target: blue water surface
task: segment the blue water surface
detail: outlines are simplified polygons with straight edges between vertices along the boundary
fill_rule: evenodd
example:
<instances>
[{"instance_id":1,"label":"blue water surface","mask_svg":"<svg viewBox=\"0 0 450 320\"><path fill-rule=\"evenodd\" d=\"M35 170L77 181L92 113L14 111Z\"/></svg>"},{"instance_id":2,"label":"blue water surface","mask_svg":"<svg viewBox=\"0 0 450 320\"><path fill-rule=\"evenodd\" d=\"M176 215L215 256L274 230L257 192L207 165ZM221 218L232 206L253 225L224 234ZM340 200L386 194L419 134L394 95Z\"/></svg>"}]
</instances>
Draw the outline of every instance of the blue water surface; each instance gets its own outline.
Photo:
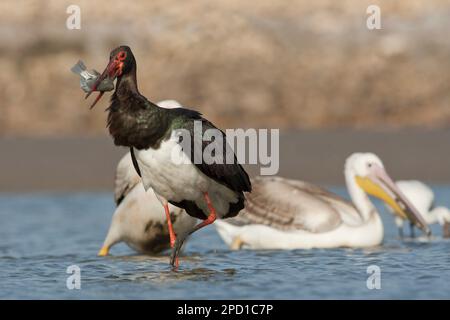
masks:
<instances>
[{"instance_id":1,"label":"blue water surface","mask_svg":"<svg viewBox=\"0 0 450 320\"><path fill-rule=\"evenodd\" d=\"M439 226L433 226L434 237L429 241L418 239L399 240L393 219L378 202L385 227L385 240L382 246L368 249L337 249L274 251L229 251L212 227L205 228L194 235L186 248L179 272L171 271L168 262L168 253L153 257L136 254L124 244L118 245L111 250L113 256L102 258L96 256L106 234L115 207L110 193L74 193L70 194L0 194L0 298L39 299L234 299L375 299L384 298L411 299L450 298L450 241L441 239L441 230ZM81 289L68 289L66 282L68 277L67 268L72 265L79 266L81 275ZM368 277L367 268L372 265L379 266L381 274L381 289L368 289L367 282ZM434 186L437 204L450 206L450 186ZM332 189L342 195L347 196L344 187Z\"/></svg>"}]
</instances>

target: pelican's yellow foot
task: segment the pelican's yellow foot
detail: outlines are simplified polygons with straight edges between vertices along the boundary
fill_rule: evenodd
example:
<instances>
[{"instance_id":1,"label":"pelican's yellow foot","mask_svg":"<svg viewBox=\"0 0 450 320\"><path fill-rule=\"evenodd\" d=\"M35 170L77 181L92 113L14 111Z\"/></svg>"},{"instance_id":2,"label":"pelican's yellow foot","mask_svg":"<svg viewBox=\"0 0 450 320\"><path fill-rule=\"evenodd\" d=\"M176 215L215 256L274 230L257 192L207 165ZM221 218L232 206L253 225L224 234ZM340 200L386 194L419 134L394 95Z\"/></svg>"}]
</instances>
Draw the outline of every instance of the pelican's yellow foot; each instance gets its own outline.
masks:
<instances>
[{"instance_id":1,"label":"pelican's yellow foot","mask_svg":"<svg viewBox=\"0 0 450 320\"><path fill-rule=\"evenodd\" d=\"M98 253L98 256L107 256L109 253L109 247L105 246L103 246Z\"/></svg>"},{"instance_id":2,"label":"pelican's yellow foot","mask_svg":"<svg viewBox=\"0 0 450 320\"><path fill-rule=\"evenodd\" d=\"M231 250L240 250L244 244L243 240L238 236L237 237L236 236L230 246Z\"/></svg>"}]
</instances>

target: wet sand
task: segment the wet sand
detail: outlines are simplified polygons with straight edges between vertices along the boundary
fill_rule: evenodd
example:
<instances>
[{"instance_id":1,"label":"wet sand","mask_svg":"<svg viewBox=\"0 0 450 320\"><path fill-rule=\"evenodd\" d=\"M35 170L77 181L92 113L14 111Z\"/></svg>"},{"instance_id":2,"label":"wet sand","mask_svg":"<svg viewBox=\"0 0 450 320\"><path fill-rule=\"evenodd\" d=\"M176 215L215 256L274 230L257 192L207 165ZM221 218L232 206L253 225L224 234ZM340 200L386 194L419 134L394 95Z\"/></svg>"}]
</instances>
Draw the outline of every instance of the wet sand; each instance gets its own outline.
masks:
<instances>
[{"instance_id":1,"label":"wet sand","mask_svg":"<svg viewBox=\"0 0 450 320\"><path fill-rule=\"evenodd\" d=\"M358 151L372 151L380 156L391 175L396 179L415 178L431 183L444 184L450 182L450 130L408 130L388 132L375 132L346 130L326 131L280 131L280 166L279 175L301 179L325 185L340 185L344 183L343 174L343 167L345 159L350 153ZM112 190L115 168L117 162L128 149L115 147L108 136L98 137L43 138L0 138L0 192L69 191ZM258 165L246 166L251 175L259 174Z\"/></svg>"}]
</instances>

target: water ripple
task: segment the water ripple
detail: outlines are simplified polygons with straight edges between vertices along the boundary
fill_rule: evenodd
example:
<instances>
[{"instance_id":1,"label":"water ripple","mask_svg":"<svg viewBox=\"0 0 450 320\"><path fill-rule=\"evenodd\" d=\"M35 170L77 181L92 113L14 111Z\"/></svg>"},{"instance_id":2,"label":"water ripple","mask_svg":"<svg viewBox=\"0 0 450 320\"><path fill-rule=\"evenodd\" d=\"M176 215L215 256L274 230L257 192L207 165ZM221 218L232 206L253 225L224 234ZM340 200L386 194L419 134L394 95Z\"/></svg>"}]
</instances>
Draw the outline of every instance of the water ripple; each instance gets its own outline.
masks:
<instances>
[{"instance_id":1,"label":"water ripple","mask_svg":"<svg viewBox=\"0 0 450 320\"><path fill-rule=\"evenodd\" d=\"M392 298L450 298L450 258L449 251L450 241L441 239L439 226L433 228L435 236L430 239L423 238L399 240L391 216L383 214L385 229L385 240L382 246L364 249L305 250L281 251L268 250L258 251L229 251L212 228L208 228L193 236L186 249L178 271L173 271L169 265L168 253L155 256L137 255L124 245L119 245L112 250L113 255L105 258L96 256L107 230L114 207L109 194L68 194L66 195L0 196L0 233L2 237L0 248L0 298L79 299L178 299L225 299L229 298L256 299L346 298L350 299L365 298L369 299ZM81 271L81 290L70 290L66 288L67 268L72 265L78 265ZM367 266L378 265L381 271L381 290L371 290L367 289ZM436 202L450 207L450 187L441 187L436 194Z\"/></svg>"}]
</instances>

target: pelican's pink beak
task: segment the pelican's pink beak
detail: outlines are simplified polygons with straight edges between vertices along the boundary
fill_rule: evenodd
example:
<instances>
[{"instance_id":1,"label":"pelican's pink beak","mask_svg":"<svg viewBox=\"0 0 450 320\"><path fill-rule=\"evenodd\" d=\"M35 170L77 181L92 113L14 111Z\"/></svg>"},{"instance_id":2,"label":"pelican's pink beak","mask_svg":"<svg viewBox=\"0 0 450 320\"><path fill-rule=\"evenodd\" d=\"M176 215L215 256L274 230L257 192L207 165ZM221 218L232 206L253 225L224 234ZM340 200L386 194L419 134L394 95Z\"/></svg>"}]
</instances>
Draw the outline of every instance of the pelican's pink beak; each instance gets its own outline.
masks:
<instances>
[{"instance_id":1,"label":"pelican's pink beak","mask_svg":"<svg viewBox=\"0 0 450 320\"><path fill-rule=\"evenodd\" d=\"M374 163L371 168L369 177L380 186L387 192L391 194L394 201L404 210L402 210L410 221L428 235L431 235L431 231L428 225L422 216L397 186L387 173L384 168Z\"/></svg>"}]
</instances>

